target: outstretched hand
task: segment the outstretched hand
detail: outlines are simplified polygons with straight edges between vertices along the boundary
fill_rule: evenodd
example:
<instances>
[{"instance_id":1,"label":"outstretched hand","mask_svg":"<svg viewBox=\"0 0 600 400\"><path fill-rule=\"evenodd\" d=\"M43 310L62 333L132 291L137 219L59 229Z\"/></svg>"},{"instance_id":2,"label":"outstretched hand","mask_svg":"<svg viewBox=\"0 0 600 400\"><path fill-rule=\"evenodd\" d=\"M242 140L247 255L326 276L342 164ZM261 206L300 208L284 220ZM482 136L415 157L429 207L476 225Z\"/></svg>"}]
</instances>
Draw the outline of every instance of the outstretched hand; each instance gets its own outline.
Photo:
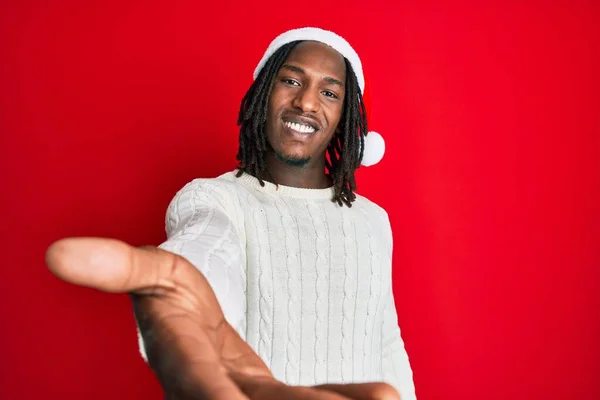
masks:
<instances>
[{"instance_id":1,"label":"outstretched hand","mask_svg":"<svg viewBox=\"0 0 600 400\"><path fill-rule=\"evenodd\" d=\"M300 399L339 400L345 399L368 400L382 399L398 400L399 396L391 386L381 383L319 385L311 387L290 386L276 380L260 358L226 321L213 291L202 273L186 260L172 253L153 247L137 248L113 239L84 238L70 238L54 242L47 251L46 259L50 270L58 277L71 283L111 293L128 293L133 297L136 316L144 339L149 364L157 375L168 398L196 400Z\"/></svg>"}]
</instances>

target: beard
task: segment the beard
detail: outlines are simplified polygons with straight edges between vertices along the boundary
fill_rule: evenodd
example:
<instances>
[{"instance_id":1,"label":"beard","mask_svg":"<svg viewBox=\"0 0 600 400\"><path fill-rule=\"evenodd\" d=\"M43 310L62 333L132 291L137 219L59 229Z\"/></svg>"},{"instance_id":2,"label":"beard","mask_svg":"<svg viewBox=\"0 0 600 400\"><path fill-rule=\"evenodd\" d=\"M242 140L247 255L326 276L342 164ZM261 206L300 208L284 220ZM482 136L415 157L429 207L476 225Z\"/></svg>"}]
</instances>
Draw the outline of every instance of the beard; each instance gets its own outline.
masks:
<instances>
[{"instance_id":1,"label":"beard","mask_svg":"<svg viewBox=\"0 0 600 400\"><path fill-rule=\"evenodd\" d=\"M275 151L274 153L279 160L288 165L294 167L299 167L301 168L305 166L310 162L311 158L309 157L302 157L286 155L286 154L278 152Z\"/></svg>"}]
</instances>

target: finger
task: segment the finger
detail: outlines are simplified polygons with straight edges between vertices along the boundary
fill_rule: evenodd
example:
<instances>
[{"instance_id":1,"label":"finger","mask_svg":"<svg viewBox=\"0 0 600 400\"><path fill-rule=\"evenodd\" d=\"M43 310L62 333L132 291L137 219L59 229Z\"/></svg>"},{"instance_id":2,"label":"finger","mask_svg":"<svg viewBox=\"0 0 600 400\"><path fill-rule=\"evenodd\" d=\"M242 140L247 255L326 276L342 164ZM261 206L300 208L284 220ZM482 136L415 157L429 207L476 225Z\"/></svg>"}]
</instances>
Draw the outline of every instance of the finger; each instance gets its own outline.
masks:
<instances>
[{"instance_id":1,"label":"finger","mask_svg":"<svg viewBox=\"0 0 600 400\"><path fill-rule=\"evenodd\" d=\"M346 396L355 400L401 400L401 399L397 391L390 385L383 383L359 383L355 384L327 384L315 386L317 388L337 393Z\"/></svg>"},{"instance_id":2,"label":"finger","mask_svg":"<svg viewBox=\"0 0 600 400\"><path fill-rule=\"evenodd\" d=\"M213 363L207 363L199 362L192 365L193 369L193 373L185 376L180 375L171 377L168 382L162 382L167 398L174 398L180 400L196 400L200 399L221 400L250 400L223 370Z\"/></svg>"},{"instance_id":3,"label":"finger","mask_svg":"<svg viewBox=\"0 0 600 400\"><path fill-rule=\"evenodd\" d=\"M232 374L234 373L248 377L264 377L274 379L272 373L262 359L258 355L239 335L229 324L223 326L219 338L219 345L221 352L221 359L225 368L227 368Z\"/></svg>"},{"instance_id":4,"label":"finger","mask_svg":"<svg viewBox=\"0 0 600 400\"><path fill-rule=\"evenodd\" d=\"M143 291L149 288L162 289L172 289L184 282L188 285L197 288L209 285L201 274L184 259L171 253L154 248L136 248L118 240L99 238L68 238L57 241L50 246L46 254L46 261L50 270L58 277L68 282L109 292L122 293Z\"/></svg>"},{"instance_id":5,"label":"finger","mask_svg":"<svg viewBox=\"0 0 600 400\"><path fill-rule=\"evenodd\" d=\"M294 400L349 400L352 398L330 391L317 389L313 387L295 386L290 386L285 384L270 377L260 377L237 374L230 374L242 392L248 396L250 400L277 400L281 399Z\"/></svg>"}]
</instances>

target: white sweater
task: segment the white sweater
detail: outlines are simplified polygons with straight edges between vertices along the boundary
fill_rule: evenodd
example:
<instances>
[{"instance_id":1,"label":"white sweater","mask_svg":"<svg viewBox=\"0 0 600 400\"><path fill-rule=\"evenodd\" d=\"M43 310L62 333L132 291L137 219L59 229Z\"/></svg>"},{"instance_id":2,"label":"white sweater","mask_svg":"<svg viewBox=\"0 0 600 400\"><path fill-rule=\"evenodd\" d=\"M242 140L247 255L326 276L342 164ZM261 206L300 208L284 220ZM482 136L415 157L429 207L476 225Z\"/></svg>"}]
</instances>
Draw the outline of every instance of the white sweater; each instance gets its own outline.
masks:
<instances>
[{"instance_id":1,"label":"white sweater","mask_svg":"<svg viewBox=\"0 0 600 400\"><path fill-rule=\"evenodd\" d=\"M196 179L184 186L175 196L167 210L166 223L167 241L159 247L185 257L204 274L214 290L227 320L264 361L277 379L292 385L383 381L393 385L405 400L416 399L411 369L398 324L392 289L392 234L387 214L381 207L359 195L351 208L332 202L333 189L302 189L266 183L262 188L255 177L245 174L238 179L233 171L212 179ZM145 351L140 337L140 349L145 359Z\"/></svg>"}]
</instances>

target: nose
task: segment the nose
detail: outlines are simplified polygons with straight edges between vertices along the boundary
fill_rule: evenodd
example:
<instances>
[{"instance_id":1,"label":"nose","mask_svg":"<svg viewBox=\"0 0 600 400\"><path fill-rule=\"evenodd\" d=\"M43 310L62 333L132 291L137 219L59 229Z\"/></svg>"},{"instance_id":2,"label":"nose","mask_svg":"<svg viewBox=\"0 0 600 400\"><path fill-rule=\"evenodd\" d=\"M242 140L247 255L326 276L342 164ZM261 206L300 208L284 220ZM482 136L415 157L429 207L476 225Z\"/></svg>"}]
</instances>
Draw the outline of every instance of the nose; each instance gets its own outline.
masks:
<instances>
[{"instance_id":1,"label":"nose","mask_svg":"<svg viewBox=\"0 0 600 400\"><path fill-rule=\"evenodd\" d=\"M320 107L318 89L307 86L297 91L296 95L293 100L293 106L298 109L305 113L315 113L319 111Z\"/></svg>"}]
</instances>

